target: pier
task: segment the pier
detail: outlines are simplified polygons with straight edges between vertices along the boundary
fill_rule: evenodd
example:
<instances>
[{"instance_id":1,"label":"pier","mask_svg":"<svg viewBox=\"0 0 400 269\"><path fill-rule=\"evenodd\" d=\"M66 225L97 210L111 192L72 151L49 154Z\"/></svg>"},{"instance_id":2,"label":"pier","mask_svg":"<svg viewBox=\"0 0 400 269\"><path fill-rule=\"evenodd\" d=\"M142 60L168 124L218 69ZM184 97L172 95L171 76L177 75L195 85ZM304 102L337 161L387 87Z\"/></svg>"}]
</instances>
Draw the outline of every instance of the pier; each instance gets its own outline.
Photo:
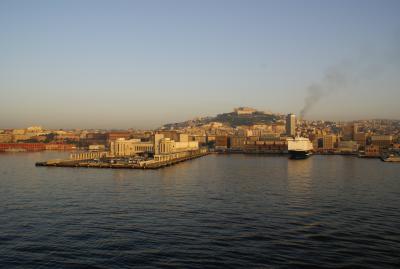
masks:
<instances>
[{"instance_id":1,"label":"pier","mask_svg":"<svg viewBox=\"0 0 400 269\"><path fill-rule=\"evenodd\" d=\"M102 161L97 162L93 162L93 160L52 160L44 162L38 162L34 165L41 167L60 167L83 168L91 168L126 169L158 169L176 164L205 156L211 153L208 152L200 152L192 155L165 161L150 161L131 164L129 163L113 163Z\"/></svg>"}]
</instances>

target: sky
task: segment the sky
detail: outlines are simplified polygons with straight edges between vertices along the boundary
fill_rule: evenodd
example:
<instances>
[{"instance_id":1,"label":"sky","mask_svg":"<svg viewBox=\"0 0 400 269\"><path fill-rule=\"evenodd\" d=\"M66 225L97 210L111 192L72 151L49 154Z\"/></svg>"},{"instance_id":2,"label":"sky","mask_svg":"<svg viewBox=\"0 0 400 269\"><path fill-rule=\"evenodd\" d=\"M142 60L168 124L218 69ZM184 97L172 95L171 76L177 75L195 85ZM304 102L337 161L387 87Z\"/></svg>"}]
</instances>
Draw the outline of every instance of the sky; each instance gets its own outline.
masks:
<instances>
[{"instance_id":1,"label":"sky","mask_svg":"<svg viewBox=\"0 0 400 269\"><path fill-rule=\"evenodd\" d=\"M400 0L338 0L334 1L314 0L229 0L186 0L100 1L79 0L60 1L0 0L0 128L19 128L35 125L51 128L154 128L166 123L186 120L199 116L210 116L231 111L240 105L280 113L300 113L303 109L305 119L347 120L374 118L400 119ZM311 100L305 111L303 106Z\"/></svg>"}]
</instances>

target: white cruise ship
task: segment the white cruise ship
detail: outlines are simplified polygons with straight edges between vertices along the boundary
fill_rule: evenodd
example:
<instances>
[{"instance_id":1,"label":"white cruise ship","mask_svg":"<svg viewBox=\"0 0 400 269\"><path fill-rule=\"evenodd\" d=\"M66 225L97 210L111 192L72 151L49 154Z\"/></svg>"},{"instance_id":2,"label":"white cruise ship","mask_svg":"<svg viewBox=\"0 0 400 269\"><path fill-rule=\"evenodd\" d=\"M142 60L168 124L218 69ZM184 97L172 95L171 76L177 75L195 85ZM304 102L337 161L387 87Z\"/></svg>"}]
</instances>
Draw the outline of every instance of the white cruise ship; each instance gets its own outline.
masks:
<instances>
[{"instance_id":1,"label":"white cruise ship","mask_svg":"<svg viewBox=\"0 0 400 269\"><path fill-rule=\"evenodd\" d=\"M295 159L304 159L309 157L310 156L313 149L313 145L312 144L308 138L300 137L296 136L298 137L293 138L289 138L287 139L288 145L288 151L290 155L290 158Z\"/></svg>"}]
</instances>

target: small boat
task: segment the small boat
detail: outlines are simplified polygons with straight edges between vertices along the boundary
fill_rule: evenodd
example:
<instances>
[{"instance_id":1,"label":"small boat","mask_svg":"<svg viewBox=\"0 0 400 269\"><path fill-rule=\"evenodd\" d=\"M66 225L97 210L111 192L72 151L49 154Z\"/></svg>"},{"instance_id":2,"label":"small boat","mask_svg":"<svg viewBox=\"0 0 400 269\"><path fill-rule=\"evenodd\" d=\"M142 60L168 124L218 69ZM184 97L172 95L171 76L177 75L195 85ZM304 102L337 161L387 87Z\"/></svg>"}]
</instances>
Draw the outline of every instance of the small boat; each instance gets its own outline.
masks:
<instances>
[{"instance_id":1,"label":"small boat","mask_svg":"<svg viewBox=\"0 0 400 269\"><path fill-rule=\"evenodd\" d=\"M390 152L392 153L388 153L381 156L381 160L385 162L400 162L400 153L398 152Z\"/></svg>"}]
</instances>

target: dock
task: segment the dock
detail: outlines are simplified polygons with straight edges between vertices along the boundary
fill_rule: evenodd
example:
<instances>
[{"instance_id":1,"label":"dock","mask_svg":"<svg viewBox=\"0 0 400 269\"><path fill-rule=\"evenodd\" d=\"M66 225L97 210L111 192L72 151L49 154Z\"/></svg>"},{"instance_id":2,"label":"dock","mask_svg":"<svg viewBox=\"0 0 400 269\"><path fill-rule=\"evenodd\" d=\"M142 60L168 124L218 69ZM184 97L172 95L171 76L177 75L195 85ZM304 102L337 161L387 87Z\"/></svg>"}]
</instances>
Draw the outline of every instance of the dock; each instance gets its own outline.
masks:
<instances>
[{"instance_id":1,"label":"dock","mask_svg":"<svg viewBox=\"0 0 400 269\"><path fill-rule=\"evenodd\" d=\"M138 163L131 164L127 163L120 163L98 162L94 162L91 160L52 160L44 162L37 162L35 165L39 167L59 167L82 168L117 169L158 169L177 164L183 162L202 157L211 154L208 152L194 154L186 157L178 158L166 161L158 161L143 163L142 164Z\"/></svg>"}]
</instances>

